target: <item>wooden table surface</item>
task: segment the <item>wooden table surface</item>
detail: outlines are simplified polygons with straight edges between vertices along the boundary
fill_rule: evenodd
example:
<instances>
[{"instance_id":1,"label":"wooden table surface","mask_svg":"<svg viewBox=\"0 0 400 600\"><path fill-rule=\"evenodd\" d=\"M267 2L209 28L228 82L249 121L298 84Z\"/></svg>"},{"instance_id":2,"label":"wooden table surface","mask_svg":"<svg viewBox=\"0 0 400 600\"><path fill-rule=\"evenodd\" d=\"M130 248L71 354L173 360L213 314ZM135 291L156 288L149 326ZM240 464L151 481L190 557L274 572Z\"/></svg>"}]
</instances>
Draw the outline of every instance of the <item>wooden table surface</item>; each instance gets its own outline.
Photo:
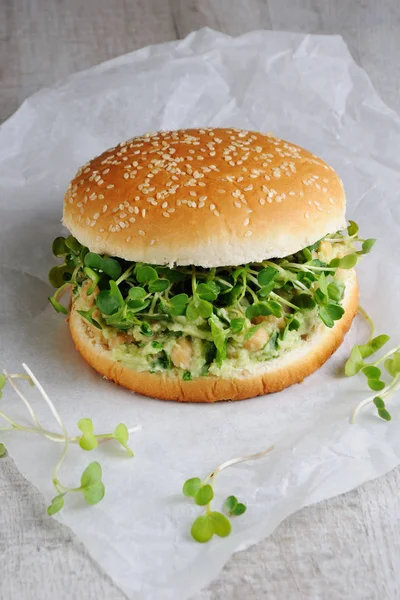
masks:
<instances>
[{"instance_id":1,"label":"wooden table surface","mask_svg":"<svg viewBox=\"0 0 400 600\"><path fill-rule=\"evenodd\" d=\"M398 112L400 107L400 2L394 0L234 0L0 0L0 122L11 115L29 94L73 72L146 45L180 38L205 25L233 35L256 29L268 29L322 33L339 33L344 37L355 59L368 73L384 100ZM234 556L217 579L205 590L196 595L196 600L238 599L309 600L367 600L400 598L400 468L352 492L301 511L283 523L273 535L262 543ZM10 457L0 461L0 599L53 600L82 598L86 600L122 600L124 596L91 560L83 546L68 530L46 516L43 499L34 488L23 479Z\"/></svg>"}]
</instances>

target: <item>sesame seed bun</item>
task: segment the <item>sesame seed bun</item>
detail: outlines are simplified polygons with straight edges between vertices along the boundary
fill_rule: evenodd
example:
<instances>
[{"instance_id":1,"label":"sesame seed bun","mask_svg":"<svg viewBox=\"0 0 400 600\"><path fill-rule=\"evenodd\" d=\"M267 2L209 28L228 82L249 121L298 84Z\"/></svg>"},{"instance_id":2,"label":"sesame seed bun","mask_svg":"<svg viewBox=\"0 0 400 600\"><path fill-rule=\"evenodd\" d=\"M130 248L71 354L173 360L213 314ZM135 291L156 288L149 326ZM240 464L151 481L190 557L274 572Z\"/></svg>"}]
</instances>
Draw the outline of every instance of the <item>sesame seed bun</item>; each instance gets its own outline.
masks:
<instances>
[{"instance_id":1,"label":"sesame seed bun","mask_svg":"<svg viewBox=\"0 0 400 600\"><path fill-rule=\"evenodd\" d=\"M235 129L206 128L162 132L134 138L108 150L79 169L65 196L63 223L79 241L92 251L135 261L157 264L194 265L208 267L236 265L286 256L345 226L345 196L342 183L335 171L322 160L304 149L269 135Z\"/></svg>"},{"instance_id":2,"label":"sesame seed bun","mask_svg":"<svg viewBox=\"0 0 400 600\"><path fill-rule=\"evenodd\" d=\"M90 365L105 377L123 386L140 394L166 400L173 400L183 402L213 402L225 400L239 400L278 391L301 381L320 367L341 344L357 312L358 304L358 288L355 270L342 272L342 278L346 284L343 306L345 312L342 318L330 330L321 323L308 338L297 347L282 356L264 363L260 363L256 373L250 373L245 370L238 370L237 376L230 378L213 377L209 376L197 378L191 381L184 381L176 375L144 372L139 372L112 359L111 353L101 342L100 332L80 316L73 303L71 307L69 322L71 333L77 349Z\"/></svg>"}]
</instances>

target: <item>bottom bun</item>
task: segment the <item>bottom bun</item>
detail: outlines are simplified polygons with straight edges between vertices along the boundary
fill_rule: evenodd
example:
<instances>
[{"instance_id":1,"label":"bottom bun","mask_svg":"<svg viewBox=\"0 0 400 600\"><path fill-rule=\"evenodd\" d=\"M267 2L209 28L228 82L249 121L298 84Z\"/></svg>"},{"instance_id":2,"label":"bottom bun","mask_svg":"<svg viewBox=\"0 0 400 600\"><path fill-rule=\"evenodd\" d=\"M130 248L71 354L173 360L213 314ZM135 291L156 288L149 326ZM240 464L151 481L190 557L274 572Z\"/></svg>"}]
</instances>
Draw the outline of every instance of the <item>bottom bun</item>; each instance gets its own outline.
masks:
<instances>
[{"instance_id":1,"label":"bottom bun","mask_svg":"<svg viewBox=\"0 0 400 600\"><path fill-rule=\"evenodd\" d=\"M112 359L110 350L103 346L96 331L77 312L72 304L69 322L71 333L77 349L90 365L105 377L124 387L143 395L165 400L171 400L183 402L213 402L225 400L240 400L279 391L302 380L315 371L332 355L342 342L357 312L358 304L358 288L355 270L343 273L346 289L342 305L345 310L343 317L330 329L321 323L299 346L280 357L256 365L254 373L239 369L236 377L224 378L213 376L201 377L191 381L183 381L178 375L159 373L139 372L119 362Z\"/></svg>"}]
</instances>

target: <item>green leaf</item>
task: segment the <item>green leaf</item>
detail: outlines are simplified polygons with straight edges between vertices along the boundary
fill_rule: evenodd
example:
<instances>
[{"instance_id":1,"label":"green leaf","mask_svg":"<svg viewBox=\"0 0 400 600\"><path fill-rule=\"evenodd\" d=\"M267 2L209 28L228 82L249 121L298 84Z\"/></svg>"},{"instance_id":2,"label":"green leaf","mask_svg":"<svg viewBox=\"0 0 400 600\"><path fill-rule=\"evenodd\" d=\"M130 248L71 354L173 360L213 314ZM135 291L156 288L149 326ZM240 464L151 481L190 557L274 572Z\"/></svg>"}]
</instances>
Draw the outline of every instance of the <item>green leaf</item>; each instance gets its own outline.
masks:
<instances>
[{"instance_id":1,"label":"green leaf","mask_svg":"<svg viewBox=\"0 0 400 600\"><path fill-rule=\"evenodd\" d=\"M303 293L296 296L292 299L292 303L300 309L303 310L311 310L315 308L316 304L313 298L309 295L305 293Z\"/></svg>"},{"instance_id":2,"label":"green leaf","mask_svg":"<svg viewBox=\"0 0 400 600\"><path fill-rule=\"evenodd\" d=\"M246 511L247 507L242 503L238 503L232 512L232 515L235 516L239 516L243 514Z\"/></svg>"},{"instance_id":3,"label":"green leaf","mask_svg":"<svg viewBox=\"0 0 400 600\"><path fill-rule=\"evenodd\" d=\"M243 318L235 318L230 321L230 327L231 331L233 334L237 334L241 332L242 331L245 324L245 319Z\"/></svg>"},{"instance_id":4,"label":"green leaf","mask_svg":"<svg viewBox=\"0 0 400 600\"><path fill-rule=\"evenodd\" d=\"M381 348L389 341L390 337L386 334L382 334L377 336L368 342L367 344L359 345L359 348L362 358L367 358L376 352Z\"/></svg>"},{"instance_id":5,"label":"green leaf","mask_svg":"<svg viewBox=\"0 0 400 600\"><path fill-rule=\"evenodd\" d=\"M200 478L194 477L196 478L191 478L186 481L184 483L182 491L185 496L194 498L198 492L202 485Z\"/></svg>"},{"instance_id":6,"label":"green leaf","mask_svg":"<svg viewBox=\"0 0 400 600\"><path fill-rule=\"evenodd\" d=\"M89 464L84 471L81 477L81 487L86 488L95 484L101 482L102 474L102 470L100 465L97 461Z\"/></svg>"},{"instance_id":7,"label":"green leaf","mask_svg":"<svg viewBox=\"0 0 400 600\"><path fill-rule=\"evenodd\" d=\"M223 328L221 321L213 314L208 321L211 329L211 333L213 341L215 345L219 351L223 351L225 344L226 336L226 332Z\"/></svg>"},{"instance_id":8,"label":"green leaf","mask_svg":"<svg viewBox=\"0 0 400 600\"><path fill-rule=\"evenodd\" d=\"M182 376L183 381L192 381L192 375L190 371L184 371L183 375Z\"/></svg>"},{"instance_id":9,"label":"green leaf","mask_svg":"<svg viewBox=\"0 0 400 600\"><path fill-rule=\"evenodd\" d=\"M56 312L68 315L68 310L62 305L52 296L53 297L48 297L48 299L52 305Z\"/></svg>"},{"instance_id":10,"label":"green leaf","mask_svg":"<svg viewBox=\"0 0 400 600\"><path fill-rule=\"evenodd\" d=\"M118 309L123 307L125 303L121 293L114 280L110 280L110 290L102 290L98 295L95 301L96 305L99 309L102 314L106 315L112 315L116 313Z\"/></svg>"},{"instance_id":11,"label":"green leaf","mask_svg":"<svg viewBox=\"0 0 400 600\"><path fill-rule=\"evenodd\" d=\"M185 314L186 310L186 305L189 299L188 295L184 293L175 296L170 299L170 309L171 315L176 316L181 316Z\"/></svg>"},{"instance_id":12,"label":"green leaf","mask_svg":"<svg viewBox=\"0 0 400 600\"><path fill-rule=\"evenodd\" d=\"M100 481L83 489L83 493L87 504L91 505L95 505L99 503L103 498L105 494L105 488L103 483Z\"/></svg>"},{"instance_id":13,"label":"green leaf","mask_svg":"<svg viewBox=\"0 0 400 600\"><path fill-rule=\"evenodd\" d=\"M318 282L318 286L321 292L326 296L328 295L328 291L326 277L324 273L322 272L319 277Z\"/></svg>"},{"instance_id":14,"label":"green leaf","mask_svg":"<svg viewBox=\"0 0 400 600\"><path fill-rule=\"evenodd\" d=\"M322 321L327 327L332 328L334 325L334 320L330 314L329 313L326 307L322 306L321 306L319 310L319 315Z\"/></svg>"},{"instance_id":15,"label":"green leaf","mask_svg":"<svg viewBox=\"0 0 400 600\"><path fill-rule=\"evenodd\" d=\"M50 270L48 276L50 284L55 288L60 288L65 283L70 280L72 271L72 269L66 265L57 265Z\"/></svg>"},{"instance_id":16,"label":"green leaf","mask_svg":"<svg viewBox=\"0 0 400 600\"><path fill-rule=\"evenodd\" d=\"M300 322L295 318L294 318L289 322L288 326L288 330L291 331L293 330L298 331L300 327Z\"/></svg>"},{"instance_id":17,"label":"green leaf","mask_svg":"<svg viewBox=\"0 0 400 600\"><path fill-rule=\"evenodd\" d=\"M124 423L120 423L115 429L113 435L114 437L120 444L128 453L129 455L133 457L134 455L133 451L131 449L128 445L129 437L129 432L127 427Z\"/></svg>"},{"instance_id":18,"label":"green leaf","mask_svg":"<svg viewBox=\"0 0 400 600\"><path fill-rule=\"evenodd\" d=\"M131 287L129 290L128 294L128 298L132 300L143 300L143 299L147 294L144 288L140 287Z\"/></svg>"},{"instance_id":19,"label":"green leaf","mask_svg":"<svg viewBox=\"0 0 400 600\"><path fill-rule=\"evenodd\" d=\"M381 397L375 397L373 401L378 410L378 415L383 419L387 421L391 421L391 416L389 412L386 410L385 403Z\"/></svg>"},{"instance_id":20,"label":"green leaf","mask_svg":"<svg viewBox=\"0 0 400 600\"><path fill-rule=\"evenodd\" d=\"M208 542L214 534L214 526L213 522L207 514L203 516L197 517L192 526L191 531L192 536L197 542L204 543Z\"/></svg>"},{"instance_id":21,"label":"green leaf","mask_svg":"<svg viewBox=\"0 0 400 600\"><path fill-rule=\"evenodd\" d=\"M218 297L219 290L216 290L214 286L210 285L211 281L209 284L203 283L201 283L197 286L196 293L202 300L204 300L212 302Z\"/></svg>"},{"instance_id":22,"label":"green leaf","mask_svg":"<svg viewBox=\"0 0 400 600\"><path fill-rule=\"evenodd\" d=\"M264 287L265 286L269 285L275 278L278 275L278 271L274 268L270 266L267 266L269 267L263 269L259 272L257 277L258 281L259 284Z\"/></svg>"},{"instance_id":23,"label":"green leaf","mask_svg":"<svg viewBox=\"0 0 400 600\"><path fill-rule=\"evenodd\" d=\"M350 237L354 236L358 233L359 229L359 228L356 222L351 220L349 220L349 225L347 229L348 234Z\"/></svg>"},{"instance_id":24,"label":"green leaf","mask_svg":"<svg viewBox=\"0 0 400 600\"><path fill-rule=\"evenodd\" d=\"M396 377L400 372L400 352L395 352L391 358L386 359L384 366L386 370L392 377Z\"/></svg>"},{"instance_id":25,"label":"green leaf","mask_svg":"<svg viewBox=\"0 0 400 600\"><path fill-rule=\"evenodd\" d=\"M79 254L82 248L82 246L74 236L70 235L65 239L65 245L73 252L77 254Z\"/></svg>"},{"instance_id":26,"label":"green leaf","mask_svg":"<svg viewBox=\"0 0 400 600\"><path fill-rule=\"evenodd\" d=\"M0 374L0 399L2 396L2 391L6 384L7 380L5 375L4 374Z\"/></svg>"},{"instance_id":27,"label":"green leaf","mask_svg":"<svg viewBox=\"0 0 400 600\"><path fill-rule=\"evenodd\" d=\"M385 408L385 403L382 398L377 396L378 397L375 397L373 401L375 405L378 409L381 408Z\"/></svg>"},{"instance_id":28,"label":"green leaf","mask_svg":"<svg viewBox=\"0 0 400 600\"><path fill-rule=\"evenodd\" d=\"M109 276L112 280L116 280L120 277L121 273L121 267L119 263L115 260L107 257L108 258L103 258L102 263L102 271Z\"/></svg>"},{"instance_id":29,"label":"green leaf","mask_svg":"<svg viewBox=\"0 0 400 600\"><path fill-rule=\"evenodd\" d=\"M69 254L70 252L69 248L66 246L64 237L60 236L60 237L55 238L52 245L52 249L53 255L59 258L63 257Z\"/></svg>"},{"instance_id":30,"label":"green leaf","mask_svg":"<svg viewBox=\"0 0 400 600\"><path fill-rule=\"evenodd\" d=\"M2 443L0 443L0 458L6 455L7 451L5 445Z\"/></svg>"},{"instance_id":31,"label":"green leaf","mask_svg":"<svg viewBox=\"0 0 400 600\"><path fill-rule=\"evenodd\" d=\"M200 317L204 318L208 318L212 315L213 309L212 305L208 302L195 297L189 303L186 309L186 315L189 320L193 321Z\"/></svg>"},{"instance_id":32,"label":"green leaf","mask_svg":"<svg viewBox=\"0 0 400 600\"><path fill-rule=\"evenodd\" d=\"M49 516L51 516L57 513L63 508L64 504L64 499L65 493L63 493L56 496L52 499L51 504L47 509L47 512Z\"/></svg>"},{"instance_id":33,"label":"green leaf","mask_svg":"<svg viewBox=\"0 0 400 600\"><path fill-rule=\"evenodd\" d=\"M330 299L336 302L339 302L343 297L345 288L345 284L344 283L340 281L335 280L328 284L327 289L328 295Z\"/></svg>"},{"instance_id":34,"label":"green leaf","mask_svg":"<svg viewBox=\"0 0 400 600\"><path fill-rule=\"evenodd\" d=\"M365 254L369 253L372 249L376 242L376 239L373 239L372 238L365 240L362 244L362 253Z\"/></svg>"},{"instance_id":35,"label":"green leaf","mask_svg":"<svg viewBox=\"0 0 400 600\"><path fill-rule=\"evenodd\" d=\"M365 376L369 379L379 379L381 375L381 371L378 367L369 365L367 366L362 368L362 371Z\"/></svg>"},{"instance_id":36,"label":"green leaf","mask_svg":"<svg viewBox=\"0 0 400 600\"><path fill-rule=\"evenodd\" d=\"M119 278L121 274L121 267L118 261L114 259L108 257L104 258L97 254L92 252L88 252L84 258L84 262L85 266L103 272L107 275L113 280L115 280Z\"/></svg>"},{"instance_id":37,"label":"green leaf","mask_svg":"<svg viewBox=\"0 0 400 600\"><path fill-rule=\"evenodd\" d=\"M164 279L157 279L159 280L151 281L149 284L149 291L152 293L159 292L159 293L164 291L168 288L170 284L169 284L168 280Z\"/></svg>"},{"instance_id":38,"label":"green leaf","mask_svg":"<svg viewBox=\"0 0 400 600\"><path fill-rule=\"evenodd\" d=\"M358 257L356 253L352 253L340 258L335 258L329 263L329 267L336 268L346 269L350 269L354 267L357 263L358 261Z\"/></svg>"},{"instance_id":39,"label":"green leaf","mask_svg":"<svg viewBox=\"0 0 400 600\"><path fill-rule=\"evenodd\" d=\"M379 380L373 379L368 379L367 382L369 387L374 391L379 391L383 390L386 386L384 382Z\"/></svg>"},{"instance_id":40,"label":"green leaf","mask_svg":"<svg viewBox=\"0 0 400 600\"><path fill-rule=\"evenodd\" d=\"M391 416L389 412L385 409L378 409L378 415L383 419L387 421L389 421L391 420Z\"/></svg>"},{"instance_id":41,"label":"green leaf","mask_svg":"<svg viewBox=\"0 0 400 600\"><path fill-rule=\"evenodd\" d=\"M344 314L344 310L342 306L333 303L329 303L326 307L326 309L328 313L333 320L340 320Z\"/></svg>"},{"instance_id":42,"label":"green leaf","mask_svg":"<svg viewBox=\"0 0 400 600\"><path fill-rule=\"evenodd\" d=\"M142 266L137 269L136 274L136 278L139 283L149 283L159 278L156 270L153 268L149 266Z\"/></svg>"},{"instance_id":43,"label":"green leaf","mask_svg":"<svg viewBox=\"0 0 400 600\"><path fill-rule=\"evenodd\" d=\"M96 449L98 445L98 443L97 439L94 434L89 433L85 433L80 437L79 441L79 445L82 449L86 451L90 451Z\"/></svg>"},{"instance_id":44,"label":"green leaf","mask_svg":"<svg viewBox=\"0 0 400 600\"><path fill-rule=\"evenodd\" d=\"M210 503L214 496L214 492L212 486L208 484L201 486L194 497L195 503L201 506L204 506Z\"/></svg>"},{"instance_id":45,"label":"green leaf","mask_svg":"<svg viewBox=\"0 0 400 600\"><path fill-rule=\"evenodd\" d=\"M224 505L223 507L226 513L230 516L232 512L236 507L238 503L238 501L236 497L232 495L225 500Z\"/></svg>"},{"instance_id":46,"label":"green leaf","mask_svg":"<svg viewBox=\"0 0 400 600\"><path fill-rule=\"evenodd\" d=\"M354 376L363 368L364 364L363 358L358 345L354 345L352 349L348 360L345 365L345 376Z\"/></svg>"},{"instance_id":47,"label":"green leaf","mask_svg":"<svg viewBox=\"0 0 400 600\"><path fill-rule=\"evenodd\" d=\"M101 324L92 317L92 315L96 307L93 307L87 311L81 310L77 310L78 314L79 314L86 320L90 323L97 328L101 330L102 328Z\"/></svg>"},{"instance_id":48,"label":"green leaf","mask_svg":"<svg viewBox=\"0 0 400 600\"><path fill-rule=\"evenodd\" d=\"M220 295L218 301L223 306L231 306L235 304L242 293L244 288L244 283L237 283L234 287L227 292Z\"/></svg>"},{"instance_id":49,"label":"green leaf","mask_svg":"<svg viewBox=\"0 0 400 600\"><path fill-rule=\"evenodd\" d=\"M270 313L271 314L279 319L282 315L282 308L280 304L276 301L272 300L270 300L263 303L262 304Z\"/></svg>"},{"instance_id":50,"label":"green leaf","mask_svg":"<svg viewBox=\"0 0 400 600\"><path fill-rule=\"evenodd\" d=\"M263 287L259 290L258 290L257 294L260 298L264 298L268 297L273 290L276 286L276 285L275 281L271 281L269 284Z\"/></svg>"},{"instance_id":51,"label":"green leaf","mask_svg":"<svg viewBox=\"0 0 400 600\"><path fill-rule=\"evenodd\" d=\"M79 430L83 433L93 433L94 428L92 420L88 418L83 418L79 420L77 425Z\"/></svg>"},{"instance_id":52,"label":"green leaf","mask_svg":"<svg viewBox=\"0 0 400 600\"><path fill-rule=\"evenodd\" d=\"M163 347L162 343L161 343L157 341L153 341L152 343L152 347L156 349L163 349Z\"/></svg>"},{"instance_id":53,"label":"green leaf","mask_svg":"<svg viewBox=\"0 0 400 600\"><path fill-rule=\"evenodd\" d=\"M208 516L212 523L213 527L214 533L220 537L225 537L229 535L231 531L231 524L228 518L224 514L217 512L212 511Z\"/></svg>"}]
</instances>

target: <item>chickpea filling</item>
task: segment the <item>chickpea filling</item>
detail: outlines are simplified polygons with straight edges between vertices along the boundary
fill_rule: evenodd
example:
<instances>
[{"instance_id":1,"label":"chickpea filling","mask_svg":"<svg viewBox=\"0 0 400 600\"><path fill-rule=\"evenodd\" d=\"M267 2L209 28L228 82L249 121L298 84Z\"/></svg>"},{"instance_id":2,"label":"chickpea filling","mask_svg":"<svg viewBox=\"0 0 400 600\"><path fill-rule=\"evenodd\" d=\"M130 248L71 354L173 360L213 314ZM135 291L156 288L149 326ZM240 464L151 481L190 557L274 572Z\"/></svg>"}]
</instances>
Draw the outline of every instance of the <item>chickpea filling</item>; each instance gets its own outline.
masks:
<instances>
[{"instance_id":1,"label":"chickpea filling","mask_svg":"<svg viewBox=\"0 0 400 600\"><path fill-rule=\"evenodd\" d=\"M136 370L178 376L186 381L208 375L223 377L250 373L264 364L304 344L316 328L333 326L344 314L342 303L345 290L343 271L354 267L361 255L370 251L373 241L358 238L358 226L352 221L347 229L331 234L290 256L237 266L206 269L193 266L178 266L173 269L165 266L129 262L119 258L92 253L71 236L55 239L53 253L64 260L63 264L53 268L49 279L57 290L50 300L56 311L68 313L59 300L67 289L72 287L73 307L81 316L89 338L111 353L112 358ZM361 250L356 250L356 243L362 243Z\"/></svg>"}]
</instances>

